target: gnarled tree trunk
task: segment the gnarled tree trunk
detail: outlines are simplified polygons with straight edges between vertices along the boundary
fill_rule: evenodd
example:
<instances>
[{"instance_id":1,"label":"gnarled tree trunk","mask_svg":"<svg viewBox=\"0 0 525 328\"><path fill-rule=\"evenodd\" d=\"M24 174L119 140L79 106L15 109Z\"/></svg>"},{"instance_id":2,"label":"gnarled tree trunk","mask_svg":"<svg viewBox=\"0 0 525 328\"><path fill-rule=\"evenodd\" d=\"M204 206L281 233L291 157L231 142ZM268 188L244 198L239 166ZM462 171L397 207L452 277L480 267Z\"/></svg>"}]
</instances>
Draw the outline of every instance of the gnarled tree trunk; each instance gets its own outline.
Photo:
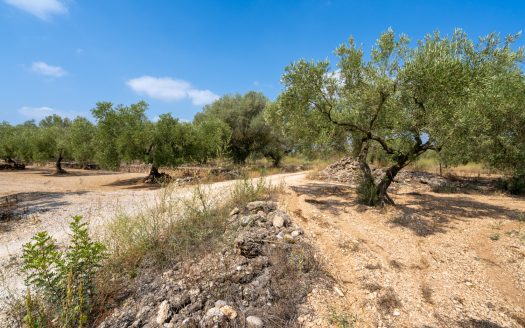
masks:
<instances>
[{"instance_id":1,"label":"gnarled tree trunk","mask_svg":"<svg viewBox=\"0 0 525 328\"><path fill-rule=\"evenodd\" d=\"M66 174L67 172L62 168L61 163L63 159L63 155L60 151L56 161L55 166L55 174Z\"/></svg>"},{"instance_id":2,"label":"gnarled tree trunk","mask_svg":"<svg viewBox=\"0 0 525 328\"><path fill-rule=\"evenodd\" d=\"M169 182L170 178L169 174L164 173L160 173L158 169L158 165L156 164L152 164L150 171L148 175L144 180L145 183L164 183Z\"/></svg>"}]
</instances>

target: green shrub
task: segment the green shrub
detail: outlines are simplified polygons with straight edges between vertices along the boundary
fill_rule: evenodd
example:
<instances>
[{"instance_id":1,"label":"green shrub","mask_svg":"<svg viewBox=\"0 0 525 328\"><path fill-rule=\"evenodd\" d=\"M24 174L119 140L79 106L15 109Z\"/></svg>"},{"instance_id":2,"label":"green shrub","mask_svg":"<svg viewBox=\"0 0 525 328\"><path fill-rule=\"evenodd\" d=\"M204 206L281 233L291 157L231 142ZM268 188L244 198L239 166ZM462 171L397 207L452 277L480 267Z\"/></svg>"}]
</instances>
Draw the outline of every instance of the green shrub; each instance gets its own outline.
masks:
<instances>
[{"instance_id":1,"label":"green shrub","mask_svg":"<svg viewBox=\"0 0 525 328\"><path fill-rule=\"evenodd\" d=\"M55 241L47 232L39 232L33 237L31 242L23 245L22 263L22 270L26 276L25 282L28 287L26 302L26 324L30 327L80 327L85 326L92 306L92 301L95 290L95 280L97 272L107 255L105 246L98 242L94 242L89 236L87 223L81 221L81 216L75 216L70 223L71 233L71 240L69 245L64 251L60 250Z\"/></svg>"},{"instance_id":2,"label":"green shrub","mask_svg":"<svg viewBox=\"0 0 525 328\"><path fill-rule=\"evenodd\" d=\"M373 206L377 205L379 202L378 190L372 177L364 177L360 179L360 180L356 190L357 194L357 202L364 205Z\"/></svg>"},{"instance_id":3,"label":"green shrub","mask_svg":"<svg viewBox=\"0 0 525 328\"><path fill-rule=\"evenodd\" d=\"M508 179L507 184L507 189L511 194L518 195L525 194L525 175L521 175L519 176L514 176Z\"/></svg>"},{"instance_id":4,"label":"green shrub","mask_svg":"<svg viewBox=\"0 0 525 328\"><path fill-rule=\"evenodd\" d=\"M499 233L495 233L491 235L490 238L491 240L496 241L500 239L500 235Z\"/></svg>"}]
</instances>

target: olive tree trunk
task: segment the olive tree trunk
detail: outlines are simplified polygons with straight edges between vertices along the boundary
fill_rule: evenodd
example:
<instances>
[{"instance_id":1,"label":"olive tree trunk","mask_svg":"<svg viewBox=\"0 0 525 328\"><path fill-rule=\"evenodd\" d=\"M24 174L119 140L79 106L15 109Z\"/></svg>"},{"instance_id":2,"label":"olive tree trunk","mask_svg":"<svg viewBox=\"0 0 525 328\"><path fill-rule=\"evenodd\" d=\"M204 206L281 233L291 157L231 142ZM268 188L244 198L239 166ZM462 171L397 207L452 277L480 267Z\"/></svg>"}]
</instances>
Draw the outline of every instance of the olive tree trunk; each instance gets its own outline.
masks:
<instances>
[{"instance_id":1,"label":"olive tree trunk","mask_svg":"<svg viewBox=\"0 0 525 328\"><path fill-rule=\"evenodd\" d=\"M60 151L56 161L55 166L55 174L63 174L68 173L63 169L61 164L63 159L63 155Z\"/></svg>"}]
</instances>

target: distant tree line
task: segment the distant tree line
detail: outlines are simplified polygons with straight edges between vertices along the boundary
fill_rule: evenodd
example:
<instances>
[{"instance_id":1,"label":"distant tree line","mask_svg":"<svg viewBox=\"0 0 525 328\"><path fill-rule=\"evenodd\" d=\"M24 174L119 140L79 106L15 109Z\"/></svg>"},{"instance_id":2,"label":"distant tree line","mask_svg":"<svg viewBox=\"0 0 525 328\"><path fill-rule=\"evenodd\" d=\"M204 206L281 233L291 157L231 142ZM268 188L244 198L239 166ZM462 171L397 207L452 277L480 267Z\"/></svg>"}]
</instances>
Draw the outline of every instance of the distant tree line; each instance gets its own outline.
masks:
<instances>
[{"instance_id":1,"label":"distant tree line","mask_svg":"<svg viewBox=\"0 0 525 328\"><path fill-rule=\"evenodd\" d=\"M116 106L109 102L99 102L91 111L94 121L81 117L72 119L51 115L38 122L30 121L17 125L12 125L6 122L0 123L0 157L6 161L41 162L55 161L56 173L63 173L62 161L74 161L84 165L95 162L102 168L116 170L122 164L138 161L151 164L150 178L159 176L159 166L175 166L185 163L205 163L218 157L227 158L238 164L244 164L249 157L267 157L275 166L279 166L284 155L299 150L292 148L292 142L282 131L267 123L264 117L265 110L270 106L270 101L261 93L249 92L244 95L228 95L204 107L203 111L197 114L193 122L183 122L169 114L160 115L154 122L147 117L148 104L142 101L128 106L120 105Z\"/></svg>"}]
</instances>

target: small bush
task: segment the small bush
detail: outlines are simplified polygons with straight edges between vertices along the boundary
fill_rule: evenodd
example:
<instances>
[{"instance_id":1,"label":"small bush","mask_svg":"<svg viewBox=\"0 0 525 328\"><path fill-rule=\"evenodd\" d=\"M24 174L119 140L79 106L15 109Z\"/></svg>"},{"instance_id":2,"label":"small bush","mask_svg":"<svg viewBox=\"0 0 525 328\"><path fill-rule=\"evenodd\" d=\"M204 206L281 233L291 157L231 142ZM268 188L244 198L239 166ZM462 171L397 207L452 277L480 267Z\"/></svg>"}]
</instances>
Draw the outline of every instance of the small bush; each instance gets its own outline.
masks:
<instances>
[{"instance_id":1,"label":"small bush","mask_svg":"<svg viewBox=\"0 0 525 328\"><path fill-rule=\"evenodd\" d=\"M492 234L490 237L491 240L496 241L500 239L500 234L498 233L494 233L496 234Z\"/></svg>"},{"instance_id":2,"label":"small bush","mask_svg":"<svg viewBox=\"0 0 525 328\"><path fill-rule=\"evenodd\" d=\"M356 327L356 325L358 321L358 316L354 314L350 315L349 315L345 313L341 313L337 312L334 308L330 308L330 313L329 322L337 327L345 328L349 328Z\"/></svg>"},{"instance_id":3,"label":"small bush","mask_svg":"<svg viewBox=\"0 0 525 328\"><path fill-rule=\"evenodd\" d=\"M525 175L521 175L519 176L515 176L510 178L507 182L507 189L511 194L518 195L525 194Z\"/></svg>"},{"instance_id":4,"label":"small bush","mask_svg":"<svg viewBox=\"0 0 525 328\"><path fill-rule=\"evenodd\" d=\"M229 201L229 206L242 206L252 201L265 199L269 199L275 194L279 193L282 189L282 185L273 186L265 182L264 178L260 178L255 181L247 179L240 180L233 186Z\"/></svg>"},{"instance_id":5,"label":"small bush","mask_svg":"<svg viewBox=\"0 0 525 328\"><path fill-rule=\"evenodd\" d=\"M23 245L22 263L22 270L26 276L25 282L28 287L26 299L26 311L25 322L30 327L82 327L86 325L92 306L92 300L95 293L95 280L97 272L107 255L105 246L101 243L92 241L89 235L87 223L81 221L81 217L77 216L72 219L70 226L72 232L70 244L63 252L59 249L54 239L46 232L39 232L33 237L31 242Z\"/></svg>"},{"instance_id":6,"label":"small bush","mask_svg":"<svg viewBox=\"0 0 525 328\"><path fill-rule=\"evenodd\" d=\"M376 206L379 202L378 190L372 177L364 177L360 179L360 180L356 190L357 194L357 199L358 203L370 206Z\"/></svg>"}]
</instances>

